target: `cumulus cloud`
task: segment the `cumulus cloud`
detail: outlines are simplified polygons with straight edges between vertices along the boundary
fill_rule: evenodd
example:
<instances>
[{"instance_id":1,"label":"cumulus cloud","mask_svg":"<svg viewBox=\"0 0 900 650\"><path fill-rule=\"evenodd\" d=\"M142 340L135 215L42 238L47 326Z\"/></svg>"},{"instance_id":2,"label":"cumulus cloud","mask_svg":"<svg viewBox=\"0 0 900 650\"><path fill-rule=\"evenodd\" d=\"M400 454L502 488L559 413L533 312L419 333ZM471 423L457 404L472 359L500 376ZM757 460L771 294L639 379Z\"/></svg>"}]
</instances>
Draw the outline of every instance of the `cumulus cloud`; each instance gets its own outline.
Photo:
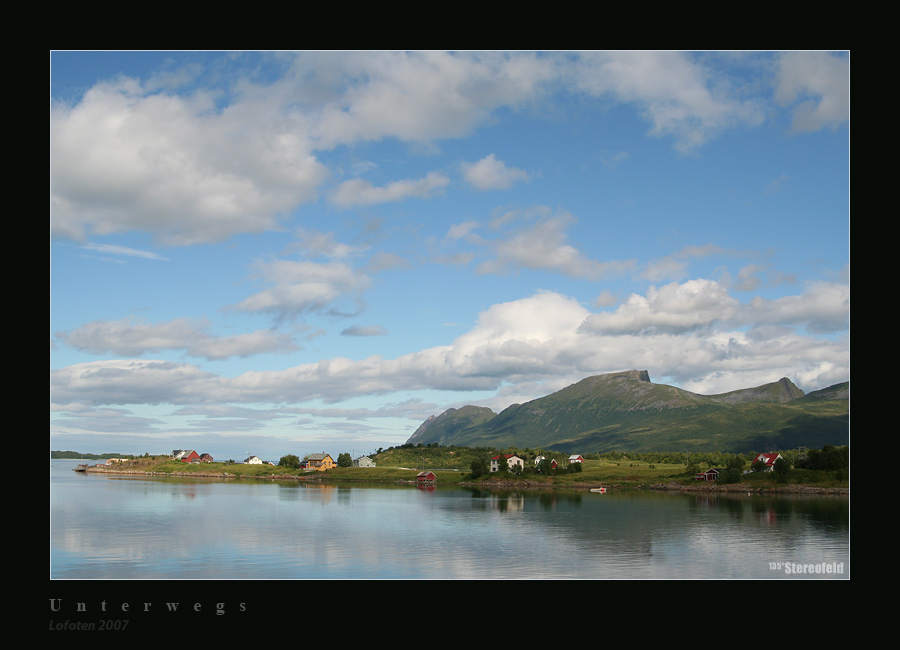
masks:
<instances>
[{"instance_id":1,"label":"cumulus cloud","mask_svg":"<svg viewBox=\"0 0 900 650\"><path fill-rule=\"evenodd\" d=\"M651 287L645 296L632 294L625 303L612 312L595 314L588 318L585 324L586 329L593 332L612 334L617 333L672 332L678 332L708 326L720 320L729 320L736 312L739 302L730 296L724 287L710 280L692 280L682 284L672 283L659 288Z\"/></svg>"},{"instance_id":2,"label":"cumulus cloud","mask_svg":"<svg viewBox=\"0 0 900 650\"><path fill-rule=\"evenodd\" d=\"M572 298L549 291L495 305L483 311L474 327L445 346L429 348L392 359L373 356L362 359L331 358L278 371L247 372L235 377L218 376L188 364L146 360L97 361L70 366L51 372L51 389L54 405L66 405L266 403L300 404L315 399L337 402L354 397L423 389L474 391L509 389L519 384L533 388L544 382L571 383L587 375L633 368L649 369L654 379L665 378L697 392L710 393L763 384L787 375L803 386L818 388L845 379L849 372L849 343L847 339L846 287L820 284L791 299L740 304L715 282L698 280L651 289L646 296L633 296L613 312L592 312ZM839 336L828 339L810 336L803 329L809 326L828 328Z\"/></svg>"},{"instance_id":3,"label":"cumulus cloud","mask_svg":"<svg viewBox=\"0 0 900 650\"><path fill-rule=\"evenodd\" d=\"M317 144L324 148L361 141L393 137L403 141L424 143L467 135L501 106L519 106L543 95L547 85L556 80L557 72L552 59L532 53L473 52L457 53L428 51L424 52L377 52L305 55L295 58L290 75L294 78L322 80L328 91L318 115L315 134Z\"/></svg>"},{"instance_id":4,"label":"cumulus cloud","mask_svg":"<svg viewBox=\"0 0 900 650\"><path fill-rule=\"evenodd\" d=\"M815 333L829 333L845 331L849 326L850 310L850 294L849 285L837 283L819 282L811 285L803 294L768 300L757 296L741 309L740 318L745 322L760 325L788 325L804 327Z\"/></svg>"},{"instance_id":5,"label":"cumulus cloud","mask_svg":"<svg viewBox=\"0 0 900 650\"><path fill-rule=\"evenodd\" d=\"M83 241L92 236L132 231L148 232L168 246L223 241L236 234L279 229L298 207L316 200L332 173L319 158L339 146L391 138L425 145L467 135L501 109L537 106L559 91L637 105L651 125L650 134L672 136L681 150L694 150L727 126L758 123L763 113L755 103L744 100L704 66L702 57L676 52L598 52L584 53L470 52L307 52L277 55L282 75L258 81L254 64L231 75L229 87L178 88L155 79L122 78L96 84L75 101L55 101L50 111L52 235ZM798 129L835 121L845 113L840 84L843 61L823 54L817 63L799 55L783 57L777 96L786 103L808 95L816 98L814 107L798 106ZM357 206L433 195L447 186L448 178L436 171L423 179L401 180L376 187L358 178L340 184L332 196L337 206ZM526 177L523 171L508 167L493 154L464 168L468 180L483 189L503 187Z\"/></svg>"},{"instance_id":6,"label":"cumulus cloud","mask_svg":"<svg viewBox=\"0 0 900 650\"><path fill-rule=\"evenodd\" d=\"M813 52L790 52L780 55L776 91L776 100L780 105L793 107L792 132L807 132L836 127L849 121L850 107L850 69L849 56L845 53Z\"/></svg>"},{"instance_id":7,"label":"cumulus cloud","mask_svg":"<svg viewBox=\"0 0 900 650\"><path fill-rule=\"evenodd\" d=\"M341 302L348 300L356 300L371 284L371 279L348 263L333 261L320 263L308 260L270 260L257 262L255 277L261 281L272 285L248 297L231 308L237 311L272 314L278 319L292 319L309 312L339 312Z\"/></svg>"},{"instance_id":8,"label":"cumulus cloud","mask_svg":"<svg viewBox=\"0 0 900 650\"><path fill-rule=\"evenodd\" d=\"M757 125L763 120L764 112L761 103L738 98L731 87L714 75L703 64L702 58L687 53L671 52L597 52L581 55L575 75L575 81L580 89L590 95L635 105L651 124L650 135L674 137L679 150L689 152L704 144L725 129L740 125Z\"/></svg>"},{"instance_id":9,"label":"cumulus cloud","mask_svg":"<svg viewBox=\"0 0 900 650\"><path fill-rule=\"evenodd\" d=\"M498 273L522 269L540 269L562 273L568 276L595 280L613 274L621 273L633 267L633 262L611 261L602 262L590 259L567 241L567 228L576 222L571 214L563 212L541 219L536 223L528 225L489 243L495 256L479 266L480 273Z\"/></svg>"},{"instance_id":10,"label":"cumulus cloud","mask_svg":"<svg viewBox=\"0 0 900 650\"><path fill-rule=\"evenodd\" d=\"M101 235L129 231L146 231L167 244L182 245L224 240L240 232L258 232L279 227L279 215L315 198L317 189L329 172L317 161L308 143L275 112L263 120L251 120L239 111L217 111L205 95L183 96L152 92L133 79L123 79L93 86L75 106L56 102L51 109L50 143L52 231L55 236L83 240L91 234Z\"/></svg>"},{"instance_id":11,"label":"cumulus cloud","mask_svg":"<svg viewBox=\"0 0 900 650\"><path fill-rule=\"evenodd\" d=\"M493 153L474 163L464 163L462 167L465 180L470 184L480 190L507 189L512 186L515 182L527 179L528 175L524 170L507 167L504 162L497 160Z\"/></svg>"}]
</instances>

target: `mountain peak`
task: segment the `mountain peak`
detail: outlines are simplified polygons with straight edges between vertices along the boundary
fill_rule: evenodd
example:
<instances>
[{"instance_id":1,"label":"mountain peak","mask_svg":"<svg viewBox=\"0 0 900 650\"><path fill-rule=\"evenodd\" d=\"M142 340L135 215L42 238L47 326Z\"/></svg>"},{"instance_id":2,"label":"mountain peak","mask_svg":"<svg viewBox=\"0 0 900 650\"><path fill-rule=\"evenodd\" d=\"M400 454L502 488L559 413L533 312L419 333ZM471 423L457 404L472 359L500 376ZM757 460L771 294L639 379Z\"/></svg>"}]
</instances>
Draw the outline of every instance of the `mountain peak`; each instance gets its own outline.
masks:
<instances>
[{"instance_id":1,"label":"mountain peak","mask_svg":"<svg viewBox=\"0 0 900 650\"><path fill-rule=\"evenodd\" d=\"M808 396L787 377L757 387L736 390L716 395L702 395L669 385L652 383L648 371L634 369L587 377L563 389L523 404L510 406L498 414L485 407L465 406L428 419L408 441L447 445L549 448L572 451L620 449L661 451L690 449L741 452L762 448L820 447L824 444L846 444L849 401L849 384L835 386Z\"/></svg>"},{"instance_id":2,"label":"mountain peak","mask_svg":"<svg viewBox=\"0 0 900 650\"><path fill-rule=\"evenodd\" d=\"M638 380L652 383L649 374L648 370L631 370L621 373L621 374Z\"/></svg>"}]
</instances>

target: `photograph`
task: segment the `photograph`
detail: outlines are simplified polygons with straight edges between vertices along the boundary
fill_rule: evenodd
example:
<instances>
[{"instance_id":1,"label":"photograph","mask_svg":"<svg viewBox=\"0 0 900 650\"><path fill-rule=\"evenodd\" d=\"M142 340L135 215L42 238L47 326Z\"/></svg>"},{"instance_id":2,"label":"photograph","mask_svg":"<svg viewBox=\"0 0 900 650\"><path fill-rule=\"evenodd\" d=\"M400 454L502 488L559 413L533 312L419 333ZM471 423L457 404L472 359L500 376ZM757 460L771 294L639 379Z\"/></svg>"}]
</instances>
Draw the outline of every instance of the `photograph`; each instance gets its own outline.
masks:
<instances>
[{"instance_id":1,"label":"photograph","mask_svg":"<svg viewBox=\"0 0 900 650\"><path fill-rule=\"evenodd\" d=\"M850 50L677 50L50 50L50 630L147 630L147 622L244 624L270 604L255 586L294 581L817 581L850 579Z\"/></svg>"}]
</instances>

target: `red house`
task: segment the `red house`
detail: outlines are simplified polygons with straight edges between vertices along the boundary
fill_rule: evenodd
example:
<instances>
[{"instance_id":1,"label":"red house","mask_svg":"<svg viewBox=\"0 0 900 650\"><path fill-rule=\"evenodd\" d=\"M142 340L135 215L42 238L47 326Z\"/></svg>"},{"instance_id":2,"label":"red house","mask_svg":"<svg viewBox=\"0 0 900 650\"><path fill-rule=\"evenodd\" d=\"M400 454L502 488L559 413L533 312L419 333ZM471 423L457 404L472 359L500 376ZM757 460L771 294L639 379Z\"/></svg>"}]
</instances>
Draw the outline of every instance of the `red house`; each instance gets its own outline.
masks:
<instances>
[{"instance_id":1,"label":"red house","mask_svg":"<svg viewBox=\"0 0 900 650\"><path fill-rule=\"evenodd\" d=\"M424 471L418 473L416 477L417 483L421 484L424 483L434 483L436 480L436 476L434 472L430 471Z\"/></svg>"},{"instance_id":2,"label":"red house","mask_svg":"<svg viewBox=\"0 0 900 650\"><path fill-rule=\"evenodd\" d=\"M192 462L196 461L199 462L201 456L194 450L182 450L174 457L182 462Z\"/></svg>"}]
</instances>

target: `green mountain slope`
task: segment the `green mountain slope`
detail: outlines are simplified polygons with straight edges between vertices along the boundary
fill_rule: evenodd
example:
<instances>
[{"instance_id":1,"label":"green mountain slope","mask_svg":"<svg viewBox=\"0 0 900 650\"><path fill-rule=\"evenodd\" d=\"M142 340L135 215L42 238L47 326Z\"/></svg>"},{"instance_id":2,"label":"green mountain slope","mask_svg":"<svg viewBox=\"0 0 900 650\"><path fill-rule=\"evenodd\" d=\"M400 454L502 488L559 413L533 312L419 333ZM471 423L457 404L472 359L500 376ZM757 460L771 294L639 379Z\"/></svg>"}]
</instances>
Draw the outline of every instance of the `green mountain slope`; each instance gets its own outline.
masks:
<instances>
[{"instance_id":1,"label":"green mountain slope","mask_svg":"<svg viewBox=\"0 0 900 650\"><path fill-rule=\"evenodd\" d=\"M710 451L741 452L801 447L820 448L825 444L849 444L849 384L842 384L806 395L787 378L766 385L717 395L703 396L671 386L651 383L648 372L633 370L587 378L560 391L524 404L511 406L498 414L482 407L466 407L449 411L425 422L407 442L463 446L534 447L581 453L611 451Z\"/></svg>"},{"instance_id":2,"label":"green mountain slope","mask_svg":"<svg viewBox=\"0 0 900 650\"><path fill-rule=\"evenodd\" d=\"M454 444L453 440L464 430L476 427L495 417L495 413L490 408L473 406L466 406L459 409L449 409L439 416L432 416L425 421L410 438L407 442L414 444L421 442L426 443L436 442L447 447Z\"/></svg>"}]
</instances>

